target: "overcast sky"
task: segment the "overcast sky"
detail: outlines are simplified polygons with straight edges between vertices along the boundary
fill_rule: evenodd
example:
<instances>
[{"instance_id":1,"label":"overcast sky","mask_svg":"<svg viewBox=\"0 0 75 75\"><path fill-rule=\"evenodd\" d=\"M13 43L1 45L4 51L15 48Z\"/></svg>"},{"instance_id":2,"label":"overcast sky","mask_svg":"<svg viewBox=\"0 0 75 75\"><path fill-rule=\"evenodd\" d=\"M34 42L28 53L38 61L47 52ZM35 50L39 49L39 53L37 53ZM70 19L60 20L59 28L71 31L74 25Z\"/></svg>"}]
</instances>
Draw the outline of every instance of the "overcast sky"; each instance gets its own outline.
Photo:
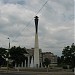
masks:
<instances>
[{"instance_id":1,"label":"overcast sky","mask_svg":"<svg viewBox=\"0 0 75 75\"><path fill-rule=\"evenodd\" d=\"M48 2L47 3L39 13L38 12L43 5L47 0L0 0L0 47L3 47L8 48L8 44L9 40L6 38L10 37L11 47L14 46L19 46L23 47L30 48L34 47L34 42L35 28L34 19L35 15L39 16L39 46L42 50L42 51L46 52L47 51L51 51L51 52L60 56L62 51L65 46L70 45L74 42L74 0L48 0Z\"/></svg>"}]
</instances>

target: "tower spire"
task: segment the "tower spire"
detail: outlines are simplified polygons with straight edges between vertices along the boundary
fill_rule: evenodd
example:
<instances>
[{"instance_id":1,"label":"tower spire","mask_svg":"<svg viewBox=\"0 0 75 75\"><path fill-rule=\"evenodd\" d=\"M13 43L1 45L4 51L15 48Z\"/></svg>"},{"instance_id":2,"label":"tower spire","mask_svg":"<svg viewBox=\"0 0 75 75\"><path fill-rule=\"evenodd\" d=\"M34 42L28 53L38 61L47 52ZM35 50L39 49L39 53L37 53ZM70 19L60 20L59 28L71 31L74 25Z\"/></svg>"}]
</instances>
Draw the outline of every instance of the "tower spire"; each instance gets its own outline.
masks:
<instances>
[{"instance_id":1,"label":"tower spire","mask_svg":"<svg viewBox=\"0 0 75 75\"><path fill-rule=\"evenodd\" d=\"M35 18L35 23L36 35L38 31L38 16L33 17Z\"/></svg>"},{"instance_id":2,"label":"tower spire","mask_svg":"<svg viewBox=\"0 0 75 75\"><path fill-rule=\"evenodd\" d=\"M39 67L39 51L38 38L38 16L33 17L36 19L34 19L35 21L35 42L34 55L34 67L37 67L35 68Z\"/></svg>"}]
</instances>

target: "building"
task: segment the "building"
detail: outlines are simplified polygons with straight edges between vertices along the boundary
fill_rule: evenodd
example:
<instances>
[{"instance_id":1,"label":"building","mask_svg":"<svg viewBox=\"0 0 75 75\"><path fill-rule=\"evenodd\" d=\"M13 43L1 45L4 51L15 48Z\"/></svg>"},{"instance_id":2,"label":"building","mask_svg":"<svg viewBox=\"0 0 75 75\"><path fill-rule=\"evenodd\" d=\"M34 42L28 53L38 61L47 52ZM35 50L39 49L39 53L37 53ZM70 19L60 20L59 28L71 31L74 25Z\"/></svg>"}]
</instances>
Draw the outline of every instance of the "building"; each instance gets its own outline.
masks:
<instances>
[{"instance_id":1,"label":"building","mask_svg":"<svg viewBox=\"0 0 75 75\"><path fill-rule=\"evenodd\" d=\"M48 52L42 52L41 48L40 50L39 48L39 63L41 68L43 61L44 63L45 58L49 58L47 59L51 60L51 64L56 64L57 62L57 55L52 54L54 53ZM32 49L27 49L27 53L28 51L30 58L31 56L30 61L30 65L31 63L32 56L34 61L34 48L30 48Z\"/></svg>"},{"instance_id":2,"label":"building","mask_svg":"<svg viewBox=\"0 0 75 75\"><path fill-rule=\"evenodd\" d=\"M44 62L45 58L49 58L47 59L51 60L51 63L57 63L57 55L52 54L54 53L48 52L43 52L41 53L42 57L42 62Z\"/></svg>"},{"instance_id":3,"label":"building","mask_svg":"<svg viewBox=\"0 0 75 75\"><path fill-rule=\"evenodd\" d=\"M51 64L53 65L57 63L57 55L52 54L54 53L48 52L42 52L41 48L40 50L39 48L39 65L40 63L39 67L42 67L42 63L44 62L45 58L49 58L47 59L51 60ZM25 54L26 58L24 63L23 61L20 67L28 67L26 68L30 67L34 67L34 48L30 48L32 49L27 49L27 54ZM15 65L15 69L17 67L16 63Z\"/></svg>"}]
</instances>

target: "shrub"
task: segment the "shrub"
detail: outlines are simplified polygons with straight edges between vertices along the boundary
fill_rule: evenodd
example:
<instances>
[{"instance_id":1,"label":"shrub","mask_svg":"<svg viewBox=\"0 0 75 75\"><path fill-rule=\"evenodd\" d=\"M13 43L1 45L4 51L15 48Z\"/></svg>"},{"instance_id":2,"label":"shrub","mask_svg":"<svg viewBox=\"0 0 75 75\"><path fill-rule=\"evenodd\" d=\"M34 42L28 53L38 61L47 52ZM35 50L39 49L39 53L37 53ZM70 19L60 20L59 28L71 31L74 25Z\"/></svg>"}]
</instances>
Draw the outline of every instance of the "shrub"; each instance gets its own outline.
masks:
<instances>
[{"instance_id":1,"label":"shrub","mask_svg":"<svg viewBox=\"0 0 75 75\"><path fill-rule=\"evenodd\" d=\"M65 66L64 64L63 69L68 69L66 64Z\"/></svg>"}]
</instances>

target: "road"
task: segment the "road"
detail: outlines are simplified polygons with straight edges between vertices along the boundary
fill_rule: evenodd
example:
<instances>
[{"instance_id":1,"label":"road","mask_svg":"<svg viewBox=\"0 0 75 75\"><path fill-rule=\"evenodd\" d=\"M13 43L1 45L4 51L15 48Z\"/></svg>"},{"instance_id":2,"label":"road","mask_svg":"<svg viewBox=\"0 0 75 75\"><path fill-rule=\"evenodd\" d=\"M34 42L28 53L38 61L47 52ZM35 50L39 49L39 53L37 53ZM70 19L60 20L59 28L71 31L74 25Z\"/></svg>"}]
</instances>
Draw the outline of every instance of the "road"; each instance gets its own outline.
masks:
<instances>
[{"instance_id":1,"label":"road","mask_svg":"<svg viewBox=\"0 0 75 75\"><path fill-rule=\"evenodd\" d=\"M9 73L0 73L0 75L74 75L73 72L36 72L38 73L34 72L13 72L15 73L11 72Z\"/></svg>"}]
</instances>

